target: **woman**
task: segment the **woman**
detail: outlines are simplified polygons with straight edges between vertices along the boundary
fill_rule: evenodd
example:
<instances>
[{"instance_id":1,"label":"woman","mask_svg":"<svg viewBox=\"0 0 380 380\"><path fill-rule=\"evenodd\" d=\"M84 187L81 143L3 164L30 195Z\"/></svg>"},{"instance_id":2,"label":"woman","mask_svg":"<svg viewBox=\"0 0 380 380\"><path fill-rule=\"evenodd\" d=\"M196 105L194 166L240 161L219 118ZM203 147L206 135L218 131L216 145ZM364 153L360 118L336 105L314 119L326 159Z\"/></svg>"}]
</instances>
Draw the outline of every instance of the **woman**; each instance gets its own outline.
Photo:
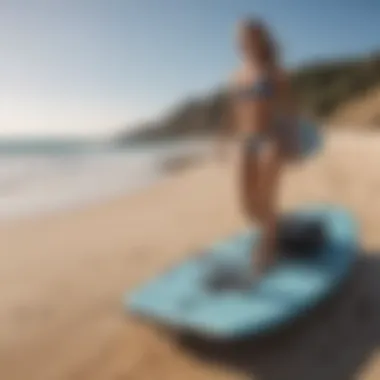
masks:
<instances>
[{"instance_id":1,"label":"woman","mask_svg":"<svg viewBox=\"0 0 380 380\"><path fill-rule=\"evenodd\" d=\"M238 41L242 59L241 67L233 76L229 94L230 114L233 118L228 123L237 133L241 140L241 196L245 212L252 221L258 222L262 230L260 245L253 255L254 261L253 268L255 273L263 271L275 261L276 247L276 221L279 181L284 163L296 153L295 124L295 112L290 90L288 79L280 65L276 46L268 31L261 22L254 20L245 20L238 24Z\"/></svg>"}]
</instances>

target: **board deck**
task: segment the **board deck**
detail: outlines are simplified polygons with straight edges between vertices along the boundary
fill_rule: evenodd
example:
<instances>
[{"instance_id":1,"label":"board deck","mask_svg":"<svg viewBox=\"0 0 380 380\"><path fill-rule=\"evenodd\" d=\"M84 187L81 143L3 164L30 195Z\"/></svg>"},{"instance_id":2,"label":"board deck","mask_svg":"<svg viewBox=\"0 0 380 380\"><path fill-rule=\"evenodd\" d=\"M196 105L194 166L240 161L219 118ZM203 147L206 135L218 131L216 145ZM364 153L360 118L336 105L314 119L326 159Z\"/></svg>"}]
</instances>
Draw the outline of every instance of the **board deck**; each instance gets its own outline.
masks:
<instances>
[{"instance_id":1,"label":"board deck","mask_svg":"<svg viewBox=\"0 0 380 380\"><path fill-rule=\"evenodd\" d=\"M269 272L256 284L249 288L224 290L217 291L207 286L207 279L216 269L221 267L244 273L250 265L250 255L252 244L258 240L258 233L244 232L217 243L206 250L179 264L125 296L124 304L127 311L147 318L159 324L199 335L205 335L225 339L265 333L297 317L333 292L348 273L354 261L357 250L357 229L354 219L345 209L328 205L304 207L296 212L295 216L308 219L315 218L324 222L328 234L326 243L319 252L306 258L297 258L281 257Z\"/></svg>"}]
</instances>

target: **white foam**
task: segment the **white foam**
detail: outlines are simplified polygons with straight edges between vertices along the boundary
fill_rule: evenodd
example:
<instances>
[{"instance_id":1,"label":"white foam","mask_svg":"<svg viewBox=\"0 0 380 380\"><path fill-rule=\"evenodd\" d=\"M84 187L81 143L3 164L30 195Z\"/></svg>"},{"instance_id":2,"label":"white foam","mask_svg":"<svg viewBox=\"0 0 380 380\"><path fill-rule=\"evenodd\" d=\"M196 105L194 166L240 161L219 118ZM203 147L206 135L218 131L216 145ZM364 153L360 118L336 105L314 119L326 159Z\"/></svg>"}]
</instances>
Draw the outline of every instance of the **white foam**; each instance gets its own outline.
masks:
<instances>
[{"instance_id":1,"label":"white foam","mask_svg":"<svg viewBox=\"0 0 380 380\"><path fill-rule=\"evenodd\" d=\"M185 150L195 149L195 145L177 144L171 148L141 149L136 149L83 153L53 155L42 154L0 155L0 219L20 218L39 213L55 211L86 204L108 198L120 193L136 190L151 183L163 174L159 172L157 164L164 159Z\"/></svg>"}]
</instances>

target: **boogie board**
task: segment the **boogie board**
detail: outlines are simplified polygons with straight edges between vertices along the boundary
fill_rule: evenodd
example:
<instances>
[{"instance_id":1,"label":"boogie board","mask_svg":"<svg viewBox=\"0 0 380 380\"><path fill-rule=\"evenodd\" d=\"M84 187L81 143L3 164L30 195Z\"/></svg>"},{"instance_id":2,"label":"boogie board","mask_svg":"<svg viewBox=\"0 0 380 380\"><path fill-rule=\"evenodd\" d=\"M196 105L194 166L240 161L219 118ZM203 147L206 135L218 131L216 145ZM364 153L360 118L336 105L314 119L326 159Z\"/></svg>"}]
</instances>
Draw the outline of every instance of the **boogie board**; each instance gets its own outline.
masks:
<instances>
[{"instance_id":1,"label":"boogie board","mask_svg":"<svg viewBox=\"0 0 380 380\"><path fill-rule=\"evenodd\" d=\"M300 154L300 158L303 159L309 158L314 156L317 152L321 150L323 145L323 140L321 131L319 127L318 127L312 122L305 119L301 119L303 120L299 120L297 131L298 135Z\"/></svg>"},{"instance_id":2,"label":"boogie board","mask_svg":"<svg viewBox=\"0 0 380 380\"><path fill-rule=\"evenodd\" d=\"M221 268L228 268L239 274L243 279L251 260L252 244L258 241L258 233L246 231L217 243L204 251L181 263L154 279L125 295L124 304L127 311L161 325L188 333L220 339L229 339L261 334L271 331L302 315L306 311L315 306L333 292L350 271L356 256L358 240L356 223L350 213L344 209L327 205L317 205L304 208L292 213L292 217L320 221L325 229L325 240L316 252L304 255L282 255L278 253L279 258L274 266L256 283L248 286L215 289L210 284L210 278Z\"/></svg>"}]
</instances>

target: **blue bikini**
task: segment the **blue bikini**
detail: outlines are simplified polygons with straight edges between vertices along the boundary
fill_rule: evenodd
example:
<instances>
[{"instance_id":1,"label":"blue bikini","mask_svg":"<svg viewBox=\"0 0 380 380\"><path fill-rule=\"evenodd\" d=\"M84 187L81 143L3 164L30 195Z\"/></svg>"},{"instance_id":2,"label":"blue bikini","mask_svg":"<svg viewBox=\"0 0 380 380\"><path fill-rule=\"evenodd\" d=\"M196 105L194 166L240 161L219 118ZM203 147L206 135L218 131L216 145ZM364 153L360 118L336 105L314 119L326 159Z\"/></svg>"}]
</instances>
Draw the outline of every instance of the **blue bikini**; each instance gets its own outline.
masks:
<instances>
[{"instance_id":1,"label":"blue bikini","mask_svg":"<svg viewBox=\"0 0 380 380\"><path fill-rule=\"evenodd\" d=\"M247 153L257 153L268 140L276 140L280 142L282 148L287 150L291 148L290 144L292 143L290 134L284 126L285 121L279 118L279 120L274 122L268 130L263 133L252 133L248 135L244 141L244 148ZM265 77L249 86L240 88L234 91L234 97L240 100L265 99L269 99L273 97L275 93L275 89L273 83L267 78Z\"/></svg>"},{"instance_id":2,"label":"blue bikini","mask_svg":"<svg viewBox=\"0 0 380 380\"><path fill-rule=\"evenodd\" d=\"M235 96L238 98L243 100L255 98L271 98L274 94L274 87L271 81L266 78L261 79L261 80L254 83L249 86L240 88L235 90Z\"/></svg>"}]
</instances>

